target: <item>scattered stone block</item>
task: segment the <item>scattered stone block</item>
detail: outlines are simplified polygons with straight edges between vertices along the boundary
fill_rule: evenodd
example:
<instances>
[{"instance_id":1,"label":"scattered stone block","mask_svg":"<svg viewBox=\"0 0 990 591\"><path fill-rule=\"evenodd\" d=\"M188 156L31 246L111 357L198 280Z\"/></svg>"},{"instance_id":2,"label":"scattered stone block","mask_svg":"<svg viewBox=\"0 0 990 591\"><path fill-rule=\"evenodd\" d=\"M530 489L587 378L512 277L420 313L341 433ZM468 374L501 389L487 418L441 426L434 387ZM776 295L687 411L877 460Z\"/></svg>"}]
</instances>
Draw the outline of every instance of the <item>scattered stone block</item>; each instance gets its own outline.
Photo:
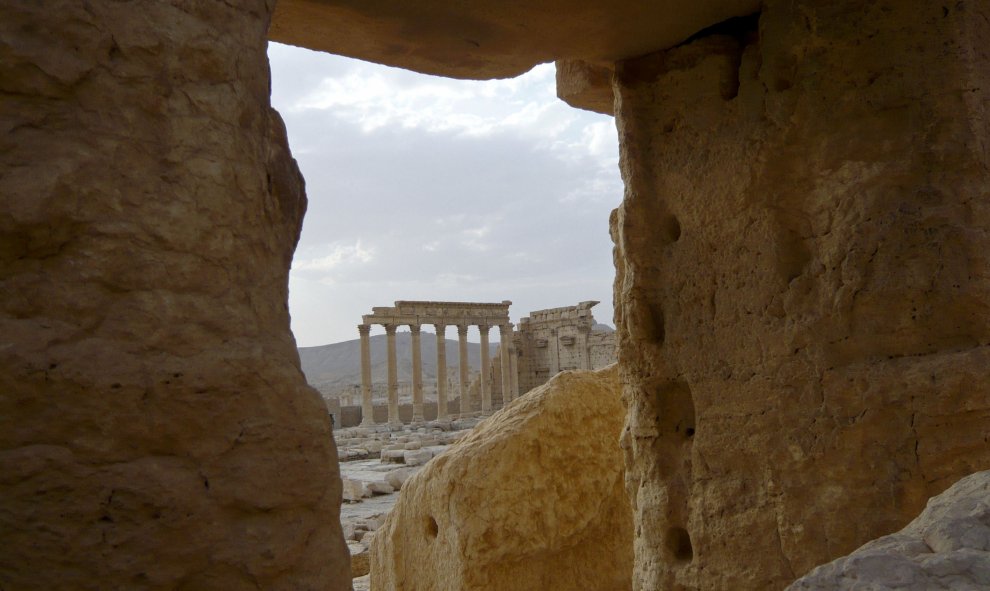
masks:
<instances>
[{"instance_id":1,"label":"scattered stone block","mask_svg":"<svg viewBox=\"0 0 990 591\"><path fill-rule=\"evenodd\" d=\"M386 463L405 463L405 458L406 450L383 450L381 453L381 462Z\"/></svg>"},{"instance_id":2,"label":"scattered stone block","mask_svg":"<svg viewBox=\"0 0 990 591\"><path fill-rule=\"evenodd\" d=\"M429 461L433 456L432 452L428 450L413 450L404 452L404 463L409 466L417 466L422 465Z\"/></svg>"},{"instance_id":3,"label":"scattered stone block","mask_svg":"<svg viewBox=\"0 0 990 591\"><path fill-rule=\"evenodd\" d=\"M916 519L899 532L879 538L866 544L847 556L818 567L788 587L788 591L842 591L869 590L925 591L936 589L951 589L961 591L990 590L990 470L965 477L943 493L929 500L927 507Z\"/></svg>"},{"instance_id":4,"label":"scattered stone block","mask_svg":"<svg viewBox=\"0 0 990 591\"><path fill-rule=\"evenodd\" d=\"M418 471L416 468L408 467L410 468L400 468L389 472L386 476L386 481L396 490L400 490L410 476Z\"/></svg>"},{"instance_id":5,"label":"scattered stone block","mask_svg":"<svg viewBox=\"0 0 990 591\"><path fill-rule=\"evenodd\" d=\"M343 479L343 500L350 502L360 502L368 494L363 483L357 480Z\"/></svg>"},{"instance_id":6,"label":"scattered stone block","mask_svg":"<svg viewBox=\"0 0 990 591\"><path fill-rule=\"evenodd\" d=\"M396 490L387 482L379 482L371 482L366 485L368 490L375 495L393 494Z\"/></svg>"},{"instance_id":7,"label":"scattered stone block","mask_svg":"<svg viewBox=\"0 0 990 591\"><path fill-rule=\"evenodd\" d=\"M624 489L623 450L618 446L625 416L616 369L599 372L566 372L490 417L463 440L422 468L423 474L406 482L392 511L370 541L372 548L372 571L377 589L400 589L407 581L416 581L417 588L438 591L542 591L551 587L555 591L628 591L632 586L634 529L630 504ZM409 455L431 453L426 449L405 452Z\"/></svg>"}]
</instances>

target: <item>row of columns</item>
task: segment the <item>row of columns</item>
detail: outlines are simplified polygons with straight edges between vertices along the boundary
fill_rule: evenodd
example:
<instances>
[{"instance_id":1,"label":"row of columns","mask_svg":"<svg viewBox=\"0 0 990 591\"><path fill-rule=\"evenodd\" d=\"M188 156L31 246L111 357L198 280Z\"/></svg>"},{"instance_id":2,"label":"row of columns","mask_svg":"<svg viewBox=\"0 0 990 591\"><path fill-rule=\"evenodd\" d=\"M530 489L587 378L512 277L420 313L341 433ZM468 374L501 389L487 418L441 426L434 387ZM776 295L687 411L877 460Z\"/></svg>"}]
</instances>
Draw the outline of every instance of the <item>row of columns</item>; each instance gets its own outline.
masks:
<instances>
[{"instance_id":1,"label":"row of columns","mask_svg":"<svg viewBox=\"0 0 990 591\"><path fill-rule=\"evenodd\" d=\"M358 326L360 338L362 390L362 426L374 425L372 391L370 341L370 324L362 324ZM397 324L384 324L387 339L388 421L389 426L400 426L398 392L397 356L395 339ZM413 407L412 424L424 422L421 343L421 325L409 324L412 338L413 392ZM445 323L433 323L436 330L437 362L437 390L438 420L449 420L447 393ZM460 418L471 416L470 402L468 398L469 376L467 337L469 325L458 323ZM500 337L504 353L501 357L501 372L503 403L509 402L515 395L511 354L512 323L499 325ZM490 371L489 325L478 325L481 337L481 366L480 394L483 416L492 412L492 394L485 378Z\"/></svg>"}]
</instances>

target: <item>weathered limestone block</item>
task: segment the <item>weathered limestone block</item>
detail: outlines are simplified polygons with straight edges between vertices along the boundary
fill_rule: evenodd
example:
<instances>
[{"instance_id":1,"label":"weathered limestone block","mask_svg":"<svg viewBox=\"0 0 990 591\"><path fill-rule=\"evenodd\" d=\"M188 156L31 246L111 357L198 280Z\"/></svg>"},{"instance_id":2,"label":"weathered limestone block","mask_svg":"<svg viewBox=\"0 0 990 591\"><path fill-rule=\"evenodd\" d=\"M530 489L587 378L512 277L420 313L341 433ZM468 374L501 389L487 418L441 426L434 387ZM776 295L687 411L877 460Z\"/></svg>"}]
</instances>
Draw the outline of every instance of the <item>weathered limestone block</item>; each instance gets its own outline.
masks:
<instances>
[{"instance_id":1,"label":"weathered limestone block","mask_svg":"<svg viewBox=\"0 0 990 591\"><path fill-rule=\"evenodd\" d=\"M270 109L266 38L270 2L44 1L4 2L0 14L0 480L0 587L6 589L348 589L348 556L339 525L340 486L326 409L301 374L286 307L288 269L306 203L302 180L288 151L280 117Z\"/></svg>"},{"instance_id":2,"label":"weathered limestone block","mask_svg":"<svg viewBox=\"0 0 990 591\"><path fill-rule=\"evenodd\" d=\"M856 589L882 589L912 591L927 591L935 589L950 589L954 591L977 591L990 589L990 472L981 472L962 479L945 492L929 501L926 510L900 532L872 541L847 556L817 568L788 587L788 591L852 591Z\"/></svg>"},{"instance_id":3,"label":"weathered limestone block","mask_svg":"<svg viewBox=\"0 0 990 591\"><path fill-rule=\"evenodd\" d=\"M659 2L592 0L505 2L501 0L420 0L414 3L403 0L278 0L271 30L272 40L437 75L474 79L511 77L522 73L540 63L562 59L612 62L672 46L710 24L732 17L751 13L759 8L759 0L682 0Z\"/></svg>"},{"instance_id":4,"label":"weathered limestone block","mask_svg":"<svg viewBox=\"0 0 990 591\"><path fill-rule=\"evenodd\" d=\"M990 185L987 181L990 22L986 3L767 1L759 19L742 19L705 32L681 47L617 65L614 85L626 196L612 224L617 247L616 311L623 385L630 410L625 436L628 483L637 522L635 589L781 589L798 575L906 524L930 498L964 475L990 467L990 303Z\"/></svg>"},{"instance_id":5,"label":"weathered limestone block","mask_svg":"<svg viewBox=\"0 0 990 591\"><path fill-rule=\"evenodd\" d=\"M611 79L613 72L609 65L594 64L578 60L558 60L555 65L556 71L556 91L559 98L573 107L610 115L613 115L614 99Z\"/></svg>"},{"instance_id":6,"label":"weathered limestone block","mask_svg":"<svg viewBox=\"0 0 990 591\"><path fill-rule=\"evenodd\" d=\"M371 542L372 585L377 591L412 590L460 591L501 589L566 591L583 589L610 590L629 589L632 569L632 516L623 488L621 452L618 442L624 416L614 367L596 372L566 372L517 400L479 425L474 431L405 482L399 500Z\"/></svg>"}]
</instances>

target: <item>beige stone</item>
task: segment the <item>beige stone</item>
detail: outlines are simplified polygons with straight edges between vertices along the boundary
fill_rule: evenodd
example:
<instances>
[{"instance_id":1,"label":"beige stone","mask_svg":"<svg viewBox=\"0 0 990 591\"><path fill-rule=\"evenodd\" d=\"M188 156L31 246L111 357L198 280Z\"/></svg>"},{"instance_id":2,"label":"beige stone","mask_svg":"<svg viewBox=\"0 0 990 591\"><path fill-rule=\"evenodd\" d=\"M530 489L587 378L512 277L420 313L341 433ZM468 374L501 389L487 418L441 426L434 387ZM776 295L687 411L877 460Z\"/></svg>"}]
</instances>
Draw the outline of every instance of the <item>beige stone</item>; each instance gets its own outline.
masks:
<instances>
[{"instance_id":1,"label":"beige stone","mask_svg":"<svg viewBox=\"0 0 990 591\"><path fill-rule=\"evenodd\" d=\"M636 588L782 588L798 574L907 523L929 498L963 475L990 466L985 425L990 421L987 163L988 9L980 2L814 0L524 3L282 0L272 38L434 73L473 77L512 75L546 60L619 61L613 83L627 195L614 220L617 318L622 377L630 410L625 446L636 527ZM285 306L287 269L306 201L277 116L269 110L264 46L271 2L46 1L0 6L0 158L0 289L0 572L9 588L347 588L347 560L336 518L340 492L325 409L299 373ZM761 22L712 29L671 50L632 60L683 42L702 28L762 6ZM535 515L542 535L557 539L562 522ZM475 536L461 549L481 557Z\"/></svg>"},{"instance_id":2,"label":"beige stone","mask_svg":"<svg viewBox=\"0 0 990 591\"><path fill-rule=\"evenodd\" d=\"M761 4L756 0L664 0L656 2L638 2L609 0L525 1L474 0L470 2L443 0L366 2L358 0L278 0L270 35L276 41L439 75L472 79L514 77L537 64L565 58L598 62L634 57L676 44L705 27L731 17L754 13Z\"/></svg>"},{"instance_id":3,"label":"beige stone","mask_svg":"<svg viewBox=\"0 0 990 591\"><path fill-rule=\"evenodd\" d=\"M849 555L817 568L788 587L788 591L853 591L859 589L893 589L907 591L926 591L936 589L950 589L954 591L977 591L990 589L990 472L982 472L964 478L940 495L931 499L923 512L903 530L868 543Z\"/></svg>"},{"instance_id":4,"label":"beige stone","mask_svg":"<svg viewBox=\"0 0 990 591\"><path fill-rule=\"evenodd\" d=\"M596 329L592 308L600 302L586 301L575 305L532 311L528 316L521 318L513 339L514 347L519 353L516 365L516 378L519 391L524 393L544 383L561 371L579 369L588 370L604 368L616 362L616 342L614 333Z\"/></svg>"},{"instance_id":5,"label":"beige stone","mask_svg":"<svg viewBox=\"0 0 990 591\"><path fill-rule=\"evenodd\" d=\"M409 589L462 591L499 589L528 590L629 589L632 565L632 523L628 501L622 489L622 458L618 443L624 411L619 399L615 368L597 372L565 372L492 416L405 483L400 498L372 542L372 584L376 590Z\"/></svg>"},{"instance_id":6,"label":"beige stone","mask_svg":"<svg viewBox=\"0 0 990 591\"><path fill-rule=\"evenodd\" d=\"M302 179L289 153L280 117L270 109L266 41L270 3L60 1L4 2L0 8L0 441L0 587L7 589L348 589L347 552L339 524L340 485L326 407L301 375L286 305L288 269L306 205Z\"/></svg>"},{"instance_id":7,"label":"beige stone","mask_svg":"<svg viewBox=\"0 0 990 591\"><path fill-rule=\"evenodd\" d=\"M630 411L624 444L628 450L628 483L637 521L636 589L780 589L808 570L910 522L927 500L964 475L990 467L990 347L990 210L987 195L990 24L983 4L886 3L766 1L759 22L735 22L675 49L616 65L616 112L626 193L613 225L617 245L616 314L622 376Z\"/></svg>"},{"instance_id":8,"label":"beige stone","mask_svg":"<svg viewBox=\"0 0 990 591\"><path fill-rule=\"evenodd\" d=\"M556 64L556 82L557 96L571 106L604 114L612 115L614 111L614 96L612 90L612 77L613 73L612 64L593 64L578 60L558 60Z\"/></svg>"}]
</instances>

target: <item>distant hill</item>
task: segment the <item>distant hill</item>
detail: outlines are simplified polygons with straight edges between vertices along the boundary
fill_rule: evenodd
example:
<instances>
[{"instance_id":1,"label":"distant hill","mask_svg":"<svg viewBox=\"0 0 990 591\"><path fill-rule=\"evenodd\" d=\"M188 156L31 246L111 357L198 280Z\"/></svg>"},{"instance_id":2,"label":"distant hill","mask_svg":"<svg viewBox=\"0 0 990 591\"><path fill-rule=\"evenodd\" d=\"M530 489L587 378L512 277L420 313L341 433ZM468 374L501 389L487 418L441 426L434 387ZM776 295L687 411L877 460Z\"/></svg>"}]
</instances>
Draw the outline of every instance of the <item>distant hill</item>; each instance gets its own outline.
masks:
<instances>
[{"instance_id":1,"label":"distant hill","mask_svg":"<svg viewBox=\"0 0 990 591\"><path fill-rule=\"evenodd\" d=\"M313 347L299 347L299 352L303 371L309 383L323 392L329 392L361 383L360 339ZM383 334L370 336L372 379L378 385L387 381L387 336ZM410 382L412 377L412 359L411 332L396 332L396 345L398 377L399 382ZM422 367L424 383L436 380L436 335L423 331L421 335ZM446 361L448 369L459 367L458 344L456 340L446 339ZM470 367L474 370L480 369L480 344L468 342L468 358ZM495 355L497 343L491 343L490 354Z\"/></svg>"}]
</instances>

